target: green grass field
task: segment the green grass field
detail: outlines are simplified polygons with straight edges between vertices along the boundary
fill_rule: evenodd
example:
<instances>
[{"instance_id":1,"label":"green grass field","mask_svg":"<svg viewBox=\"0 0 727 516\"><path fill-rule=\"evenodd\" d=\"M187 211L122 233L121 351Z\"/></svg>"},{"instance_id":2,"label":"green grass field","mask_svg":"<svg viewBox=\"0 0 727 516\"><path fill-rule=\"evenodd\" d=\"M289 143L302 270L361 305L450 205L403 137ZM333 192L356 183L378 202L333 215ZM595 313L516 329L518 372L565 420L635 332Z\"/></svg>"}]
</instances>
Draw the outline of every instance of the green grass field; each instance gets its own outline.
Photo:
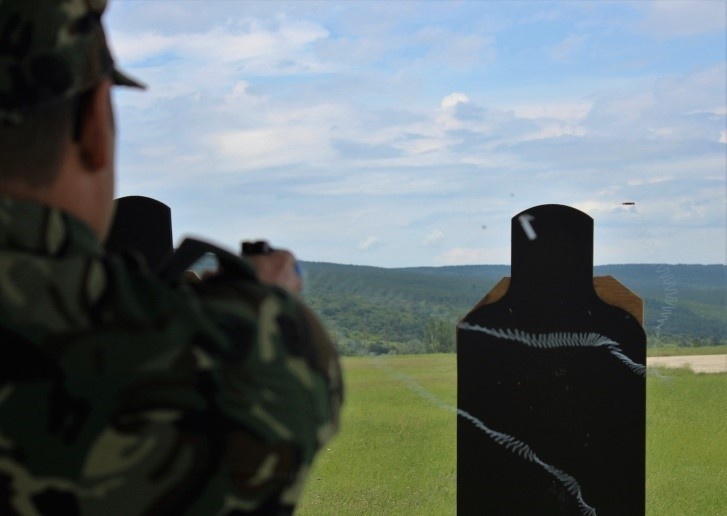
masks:
<instances>
[{"instance_id":1,"label":"green grass field","mask_svg":"<svg viewBox=\"0 0 727 516\"><path fill-rule=\"evenodd\" d=\"M675 346L653 347L647 348L647 356L651 357L666 356L685 356L702 355L723 354L727 354L727 345L720 345L718 346L683 347Z\"/></svg>"},{"instance_id":2,"label":"green grass field","mask_svg":"<svg viewBox=\"0 0 727 516\"><path fill-rule=\"evenodd\" d=\"M342 432L320 454L313 469L297 515L348 515L390 514L446 515L455 513L456 485L456 418L453 408L456 404L456 355L446 354L344 358L347 393ZM676 515L727 515L727 380L727 374L694 374L687 370L660 369L647 378L647 514L655 516Z\"/></svg>"}]
</instances>

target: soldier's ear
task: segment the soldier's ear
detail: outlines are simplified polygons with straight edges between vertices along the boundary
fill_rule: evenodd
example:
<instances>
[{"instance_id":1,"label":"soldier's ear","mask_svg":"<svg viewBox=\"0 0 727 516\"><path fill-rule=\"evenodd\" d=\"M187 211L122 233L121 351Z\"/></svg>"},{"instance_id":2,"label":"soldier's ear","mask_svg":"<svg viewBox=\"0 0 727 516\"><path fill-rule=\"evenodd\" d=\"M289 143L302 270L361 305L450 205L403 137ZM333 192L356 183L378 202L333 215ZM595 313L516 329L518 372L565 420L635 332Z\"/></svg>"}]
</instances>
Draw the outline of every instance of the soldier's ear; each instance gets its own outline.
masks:
<instances>
[{"instance_id":1,"label":"soldier's ear","mask_svg":"<svg viewBox=\"0 0 727 516\"><path fill-rule=\"evenodd\" d=\"M107 168L113 158L114 132L113 114L110 99L110 91L111 83L109 79L103 79L85 96L78 116L80 117L79 124L78 142L81 160L88 170L95 171Z\"/></svg>"}]
</instances>

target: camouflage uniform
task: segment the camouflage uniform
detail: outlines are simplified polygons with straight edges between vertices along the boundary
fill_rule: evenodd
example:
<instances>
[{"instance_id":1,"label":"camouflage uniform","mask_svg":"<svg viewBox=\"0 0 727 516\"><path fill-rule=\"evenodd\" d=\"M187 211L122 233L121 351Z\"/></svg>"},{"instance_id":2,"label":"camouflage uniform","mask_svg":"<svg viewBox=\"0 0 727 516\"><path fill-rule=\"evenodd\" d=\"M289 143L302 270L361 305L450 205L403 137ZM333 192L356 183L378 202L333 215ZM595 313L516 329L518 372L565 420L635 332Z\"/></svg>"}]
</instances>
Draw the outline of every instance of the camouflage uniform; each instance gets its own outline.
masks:
<instances>
[{"instance_id":1,"label":"camouflage uniform","mask_svg":"<svg viewBox=\"0 0 727 516\"><path fill-rule=\"evenodd\" d=\"M196 285L167 286L133 258L104 254L92 230L74 217L43 205L0 196L0 515L73 514L136 515L287 513L294 508L315 453L337 430L343 385L337 355L316 317L292 294L260 283L243 260L235 275L221 275ZM23 113L59 98L68 98L95 83L82 77L113 76L118 84L137 84L114 70L99 21L105 2L94 0L0 0L0 114L5 121L22 124ZM63 33L56 28L69 20L77 27L73 35L88 42L69 54L46 52L45 63L56 62L47 70L60 74L57 83L38 73L37 56L24 59L35 37L33 21L46 32ZM91 45L90 60L99 58L99 67L68 60ZM68 42L65 36L57 38L64 50ZM63 82L63 66L72 80Z\"/></svg>"}]
</instances>

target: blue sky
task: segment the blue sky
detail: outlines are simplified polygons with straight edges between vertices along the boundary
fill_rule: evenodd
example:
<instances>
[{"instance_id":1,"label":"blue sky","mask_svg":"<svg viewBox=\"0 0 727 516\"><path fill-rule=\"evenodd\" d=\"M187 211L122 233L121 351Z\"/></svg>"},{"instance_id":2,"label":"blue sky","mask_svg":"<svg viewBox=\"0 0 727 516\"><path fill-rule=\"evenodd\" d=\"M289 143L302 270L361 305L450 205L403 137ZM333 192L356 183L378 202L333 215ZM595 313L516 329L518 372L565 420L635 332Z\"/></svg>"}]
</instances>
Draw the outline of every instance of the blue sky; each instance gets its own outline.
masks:
<instances>
[{"instance_id":1,"label":"blue sky","mask_svg":"<svg viewBox=\"0 0 727 516\"><path fill-rule=\"evenodd\" d=\"M509 263L510 218L535 204L558 203L579 208L595 219L595 263L726 263L727 133L727 3L721 1L597 2L363 2L293 2L114 0L106 17L111 45L120 67L150 85L146 92L118 90L114 93L119 122L118 195L150 195L172 207L176 239L190 233L236 249L241 239L264 238L309 260L397 267L435 265Z\"/></svg>"}]
</instances>

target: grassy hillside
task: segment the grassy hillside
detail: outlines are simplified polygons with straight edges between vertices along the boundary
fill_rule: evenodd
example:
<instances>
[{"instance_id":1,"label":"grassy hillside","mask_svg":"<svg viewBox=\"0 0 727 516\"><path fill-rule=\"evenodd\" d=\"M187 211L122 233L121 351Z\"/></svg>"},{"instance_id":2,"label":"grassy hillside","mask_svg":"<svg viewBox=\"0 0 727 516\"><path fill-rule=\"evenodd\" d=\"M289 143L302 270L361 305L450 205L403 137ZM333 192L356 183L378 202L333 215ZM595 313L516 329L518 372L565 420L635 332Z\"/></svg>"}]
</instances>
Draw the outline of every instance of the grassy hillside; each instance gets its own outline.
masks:
<instances>
[{"instance_id":1,"label":"grassy hillside","mask_svg":"<svg viewBox=\"0 0 727 516\"><path fill-rule=\"evenodd\" d=\"M454 350L454 323L465 314L504 276L509 276L509 267L501 265L403 268L399 269L308 262L304 265L306 286L305 297L320 314L338 341L343 352L350 355L364 354L445 352ZM720 265L674 265L639 264L602 266L594 268L594 275L611 275L646 300L646 328L652 344L690 346L727 344L727 268Z\"/></svg>"}]
</instances>

